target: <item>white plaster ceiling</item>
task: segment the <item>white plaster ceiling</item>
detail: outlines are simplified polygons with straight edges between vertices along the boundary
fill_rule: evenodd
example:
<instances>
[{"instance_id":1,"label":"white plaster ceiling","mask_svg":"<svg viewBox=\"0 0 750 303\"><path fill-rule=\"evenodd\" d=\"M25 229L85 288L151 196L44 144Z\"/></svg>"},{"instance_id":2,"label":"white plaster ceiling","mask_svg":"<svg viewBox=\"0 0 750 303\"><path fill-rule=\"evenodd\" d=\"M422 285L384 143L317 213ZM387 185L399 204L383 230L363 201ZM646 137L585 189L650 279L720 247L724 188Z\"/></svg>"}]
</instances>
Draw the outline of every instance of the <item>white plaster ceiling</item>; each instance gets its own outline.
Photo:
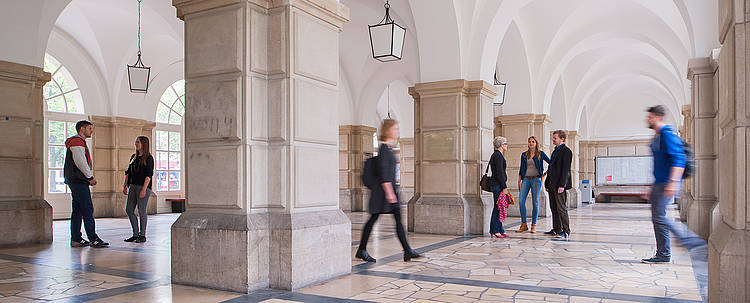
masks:
<instances>
[{"instance_id":1,"label":"white plaster ceiling","mask_svg":"<svg viewBox=\"0 0 750 303\"><path fill-rule=\"evenodd\" d=\"M717 46L717 2L709 0L391 0L391 13L396 22L408 27L403 61L380 63L371 57L367 26L382 20L385 0L340 0L351 9L351 21L345 24L340 38L341 112L340 123L378 126L384 91L389 83L403 90L414 83L455 79L492 81L494 70L509 84L503 114L526 113L548 113L556 126L578 131L591 137L620 136L623 132L640 133L643 125L627 125L597 124L622 113L634 114L633 105L662 104L668 107L675 123L680 123L681 106L689 102L689 83L686 78L687 59L705 57ZM152 65L152 92L145 96L127 93L127 77L123 66L136 60L136 0L31 0L0 4L0 22L3 41L19 41L0 50L0 59L40 66L44 51L51 50L64 61L91 65L85 68L70 67L92 74L81 78L100 78L95 99L103 99L99 105L86 107L102 114L152 119L157 100L163 89L182 76L183 44L183 26L169 0L143 0L143 49L145 63ZM397 98L400 120L410 119L409 98L405 91L391 92ZM75 60L65 60L65 52L84 52ZM414 129L403 129L406 137Z\"/></svg>"}]
</instances>

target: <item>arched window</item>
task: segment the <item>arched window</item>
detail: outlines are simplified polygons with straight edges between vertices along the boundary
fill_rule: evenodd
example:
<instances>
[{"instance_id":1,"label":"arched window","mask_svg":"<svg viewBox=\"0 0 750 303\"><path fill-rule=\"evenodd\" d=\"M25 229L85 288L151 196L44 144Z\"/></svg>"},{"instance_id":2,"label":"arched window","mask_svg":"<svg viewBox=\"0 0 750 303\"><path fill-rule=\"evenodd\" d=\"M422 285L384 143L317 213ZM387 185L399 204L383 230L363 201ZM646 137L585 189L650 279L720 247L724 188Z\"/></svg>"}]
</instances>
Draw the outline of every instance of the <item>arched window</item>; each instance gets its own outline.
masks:
<instances>
[{"instance_id":1,"label":"arched window","mask_svg":"<svg viewBox=\"0 0 750 303\"><path fill-rule=\"evenodd\" d=\"M185 80L179 80L166 89L162 95L157 107L156 118L157 124L155 136L155 150L156 166L155 170L156 188L157 191L181 191L182 175L182 125L185 108Z\"/></svg>"},{"instance_id":2,"label":"arched window","mask_svg":"<svg viewBox=\"0 0 750 303\"><path fill-rule=\"evenodd\" d=\"M55 58L45 53L44 64L44 70L52 75L52 79L43 87L43 95L47 112L46 116L47 150L46 156L47 186L49 193L66 193L70 191L64 183L63 172L65 153L65 140L76 134L75 123L80 120L85 119L83 102L81 93L76 82L68 70Z\"/></svg>"}]
</instances>

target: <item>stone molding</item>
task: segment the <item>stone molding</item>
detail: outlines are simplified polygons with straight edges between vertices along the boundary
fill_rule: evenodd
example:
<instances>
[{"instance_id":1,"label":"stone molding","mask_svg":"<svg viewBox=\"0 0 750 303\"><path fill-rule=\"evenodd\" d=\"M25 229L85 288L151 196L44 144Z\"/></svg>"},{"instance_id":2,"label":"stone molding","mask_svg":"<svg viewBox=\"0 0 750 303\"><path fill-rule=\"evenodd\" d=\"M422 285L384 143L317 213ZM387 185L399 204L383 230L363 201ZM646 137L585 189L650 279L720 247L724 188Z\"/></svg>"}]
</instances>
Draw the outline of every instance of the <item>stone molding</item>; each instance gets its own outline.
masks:
<instances>
[{"instance_id":1,"label":"stone molding","mask_svg":"<svg viewBox=\"0 0 750 303\"><path fill-rule=\"evenodd\" d=\"M46 72L40 67L32 66L0 60L0 80L29 84L33 84L35 88L41 88L48 82L51 80L51 74Z\"/></svg>"},{"instance_id":2,"label":"stone molding","mask_svg":"<svg viewBox=\"0 0 750 303\"><path fill-rule=\"evenodd\" d=\"M271 10L280 8L293 7L307 12L336 27L341 30L344 23L349 22L350 11L348 7L334 0L173 0L172 5L177 8L177 17L182 20L188 15L209 11L214 9L227 6L249 4L254 5L267 10Z\"/></svg>"}]
</instances>

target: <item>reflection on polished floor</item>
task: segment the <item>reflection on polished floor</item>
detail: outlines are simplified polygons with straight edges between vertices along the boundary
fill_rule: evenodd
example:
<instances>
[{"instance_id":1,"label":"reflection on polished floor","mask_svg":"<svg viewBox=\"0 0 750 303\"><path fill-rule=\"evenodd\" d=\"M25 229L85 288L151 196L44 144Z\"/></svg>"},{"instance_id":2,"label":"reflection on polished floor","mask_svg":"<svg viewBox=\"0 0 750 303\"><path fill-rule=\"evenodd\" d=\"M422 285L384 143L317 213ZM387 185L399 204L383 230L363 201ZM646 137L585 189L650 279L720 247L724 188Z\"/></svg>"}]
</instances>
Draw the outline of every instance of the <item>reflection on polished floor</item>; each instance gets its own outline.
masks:
<instances>
[{"instance_id":1,"label":"reflection on polished floor","mask_svg":"<svg viewBox=\"0 0 750 303\"><path fill-rule=\"evenodd\" d=\"M378 223L367 250L379 261L374 264L354 261L351 274L294 292L269 290L246 294L226 292L170 284L170 226L178 216L173 214L149 217L148 243L139 244L122 242L130 235L128 219L99 219L97 233L113 245L107 249L71 248L68 243L69 221L54 221L55 242L51 245L0 249L0 302L235 302L542 302L702 302L706 284L706 251L689 252L674 240L672 264L641 264L638 259L652 256L655 247L648 204L597 204L570 211L572 235L568 242L541 234L551 226L550 219L540 218L537 234L509 232L510 239L497 239L486 236L463 237L417 234L409 234L410 244L426 257L409 263L402 262L400 245L394 236L392 219L385 215ZM366 214L352 212L352 256L355 251ZM517 229L519 218L508 218L508 230ZM678 212L671 210L669 214L676 218Z\"/></svg>"}]
</instances>

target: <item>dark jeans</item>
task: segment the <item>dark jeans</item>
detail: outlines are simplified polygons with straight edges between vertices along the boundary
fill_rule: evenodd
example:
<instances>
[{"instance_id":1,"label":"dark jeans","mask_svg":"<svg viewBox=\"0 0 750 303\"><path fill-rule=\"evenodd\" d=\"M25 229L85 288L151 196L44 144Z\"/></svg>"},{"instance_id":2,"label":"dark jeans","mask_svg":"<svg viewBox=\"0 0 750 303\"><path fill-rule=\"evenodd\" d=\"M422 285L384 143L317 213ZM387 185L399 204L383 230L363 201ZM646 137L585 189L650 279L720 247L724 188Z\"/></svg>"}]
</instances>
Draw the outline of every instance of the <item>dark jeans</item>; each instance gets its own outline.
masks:
<instances>
[{"instance_id":1,"label":"dark jeans","mask_svg":"<svg viewBox=\"0 0 750 303\"><path fill-rule=\"evenodd\" d=\"M89 241L94 241L99 239L99 238L95 231L95 221L93 215L94 210L89 185L87 184L68 184L71 191L72 201L72 211L70 224L71 228L71 241L78 241L82 240L81 226L82 220Z\"/></svg>"},{"instance_id":2,"label":"dark jeans","mask_svg":"<svg viewBox=\"0 0 750 303\"><path fill-rule=\"evenodd\" d=\"M497 201L499 197L502 192L500 185L492 185L490 189L492 190L493 194L493 203L492 205L493 209L491 217L490 226L490 233L493 234L497 233L504 234L505 232L503 224L499 219L499 211L497 207Z\"/></svg>"},{"instance_id":3,"label":"dark jeans","mask_svg":"<svg viewBox=\"0 0 750 303\"><path fill-rule=\"evenodd\" d=\"M706 242L696 234L689 230L682 224L677 225L666 216L666 207L671 204L675 197L665 198L664 191L666 184L653 184L649 201L651 204L653 228L654 230L657 246L656 256L669 258L671 257L670 246L670 230L680 242L689 249L691 249L702 245L706 245Z\"/></svg>"},{"instance_id":4,"label":"dark jeans","mask_svg":"<svg viewBox=\"0 0 750 303\"><path fill-rule=\"evenodd\" d=\"M406 234L401 220L402 220L400 209L400 205L395 205L391 209L390 214L394 214L397 234L399 240L401 244L404 251L407 252L412 251L407 241ZM371 214L363 229L359 246L359 250L366 250L367 243L371 233L372 229L380 214Z\"/></svg>"},{"instance_id":5,"label":"dark jeans","mask_svg":"<svg viewBox=\"0 0 750 303\"><path fill-rule=\"evenodd\" d=\"M557 233L563 233L570 234L569 219L567 205L567 190L562 193L557 194L557 188L553 189L548 189L550 200L550 208L552 213L553 219L553 230Z\"/></svg>"}]
</instances>

